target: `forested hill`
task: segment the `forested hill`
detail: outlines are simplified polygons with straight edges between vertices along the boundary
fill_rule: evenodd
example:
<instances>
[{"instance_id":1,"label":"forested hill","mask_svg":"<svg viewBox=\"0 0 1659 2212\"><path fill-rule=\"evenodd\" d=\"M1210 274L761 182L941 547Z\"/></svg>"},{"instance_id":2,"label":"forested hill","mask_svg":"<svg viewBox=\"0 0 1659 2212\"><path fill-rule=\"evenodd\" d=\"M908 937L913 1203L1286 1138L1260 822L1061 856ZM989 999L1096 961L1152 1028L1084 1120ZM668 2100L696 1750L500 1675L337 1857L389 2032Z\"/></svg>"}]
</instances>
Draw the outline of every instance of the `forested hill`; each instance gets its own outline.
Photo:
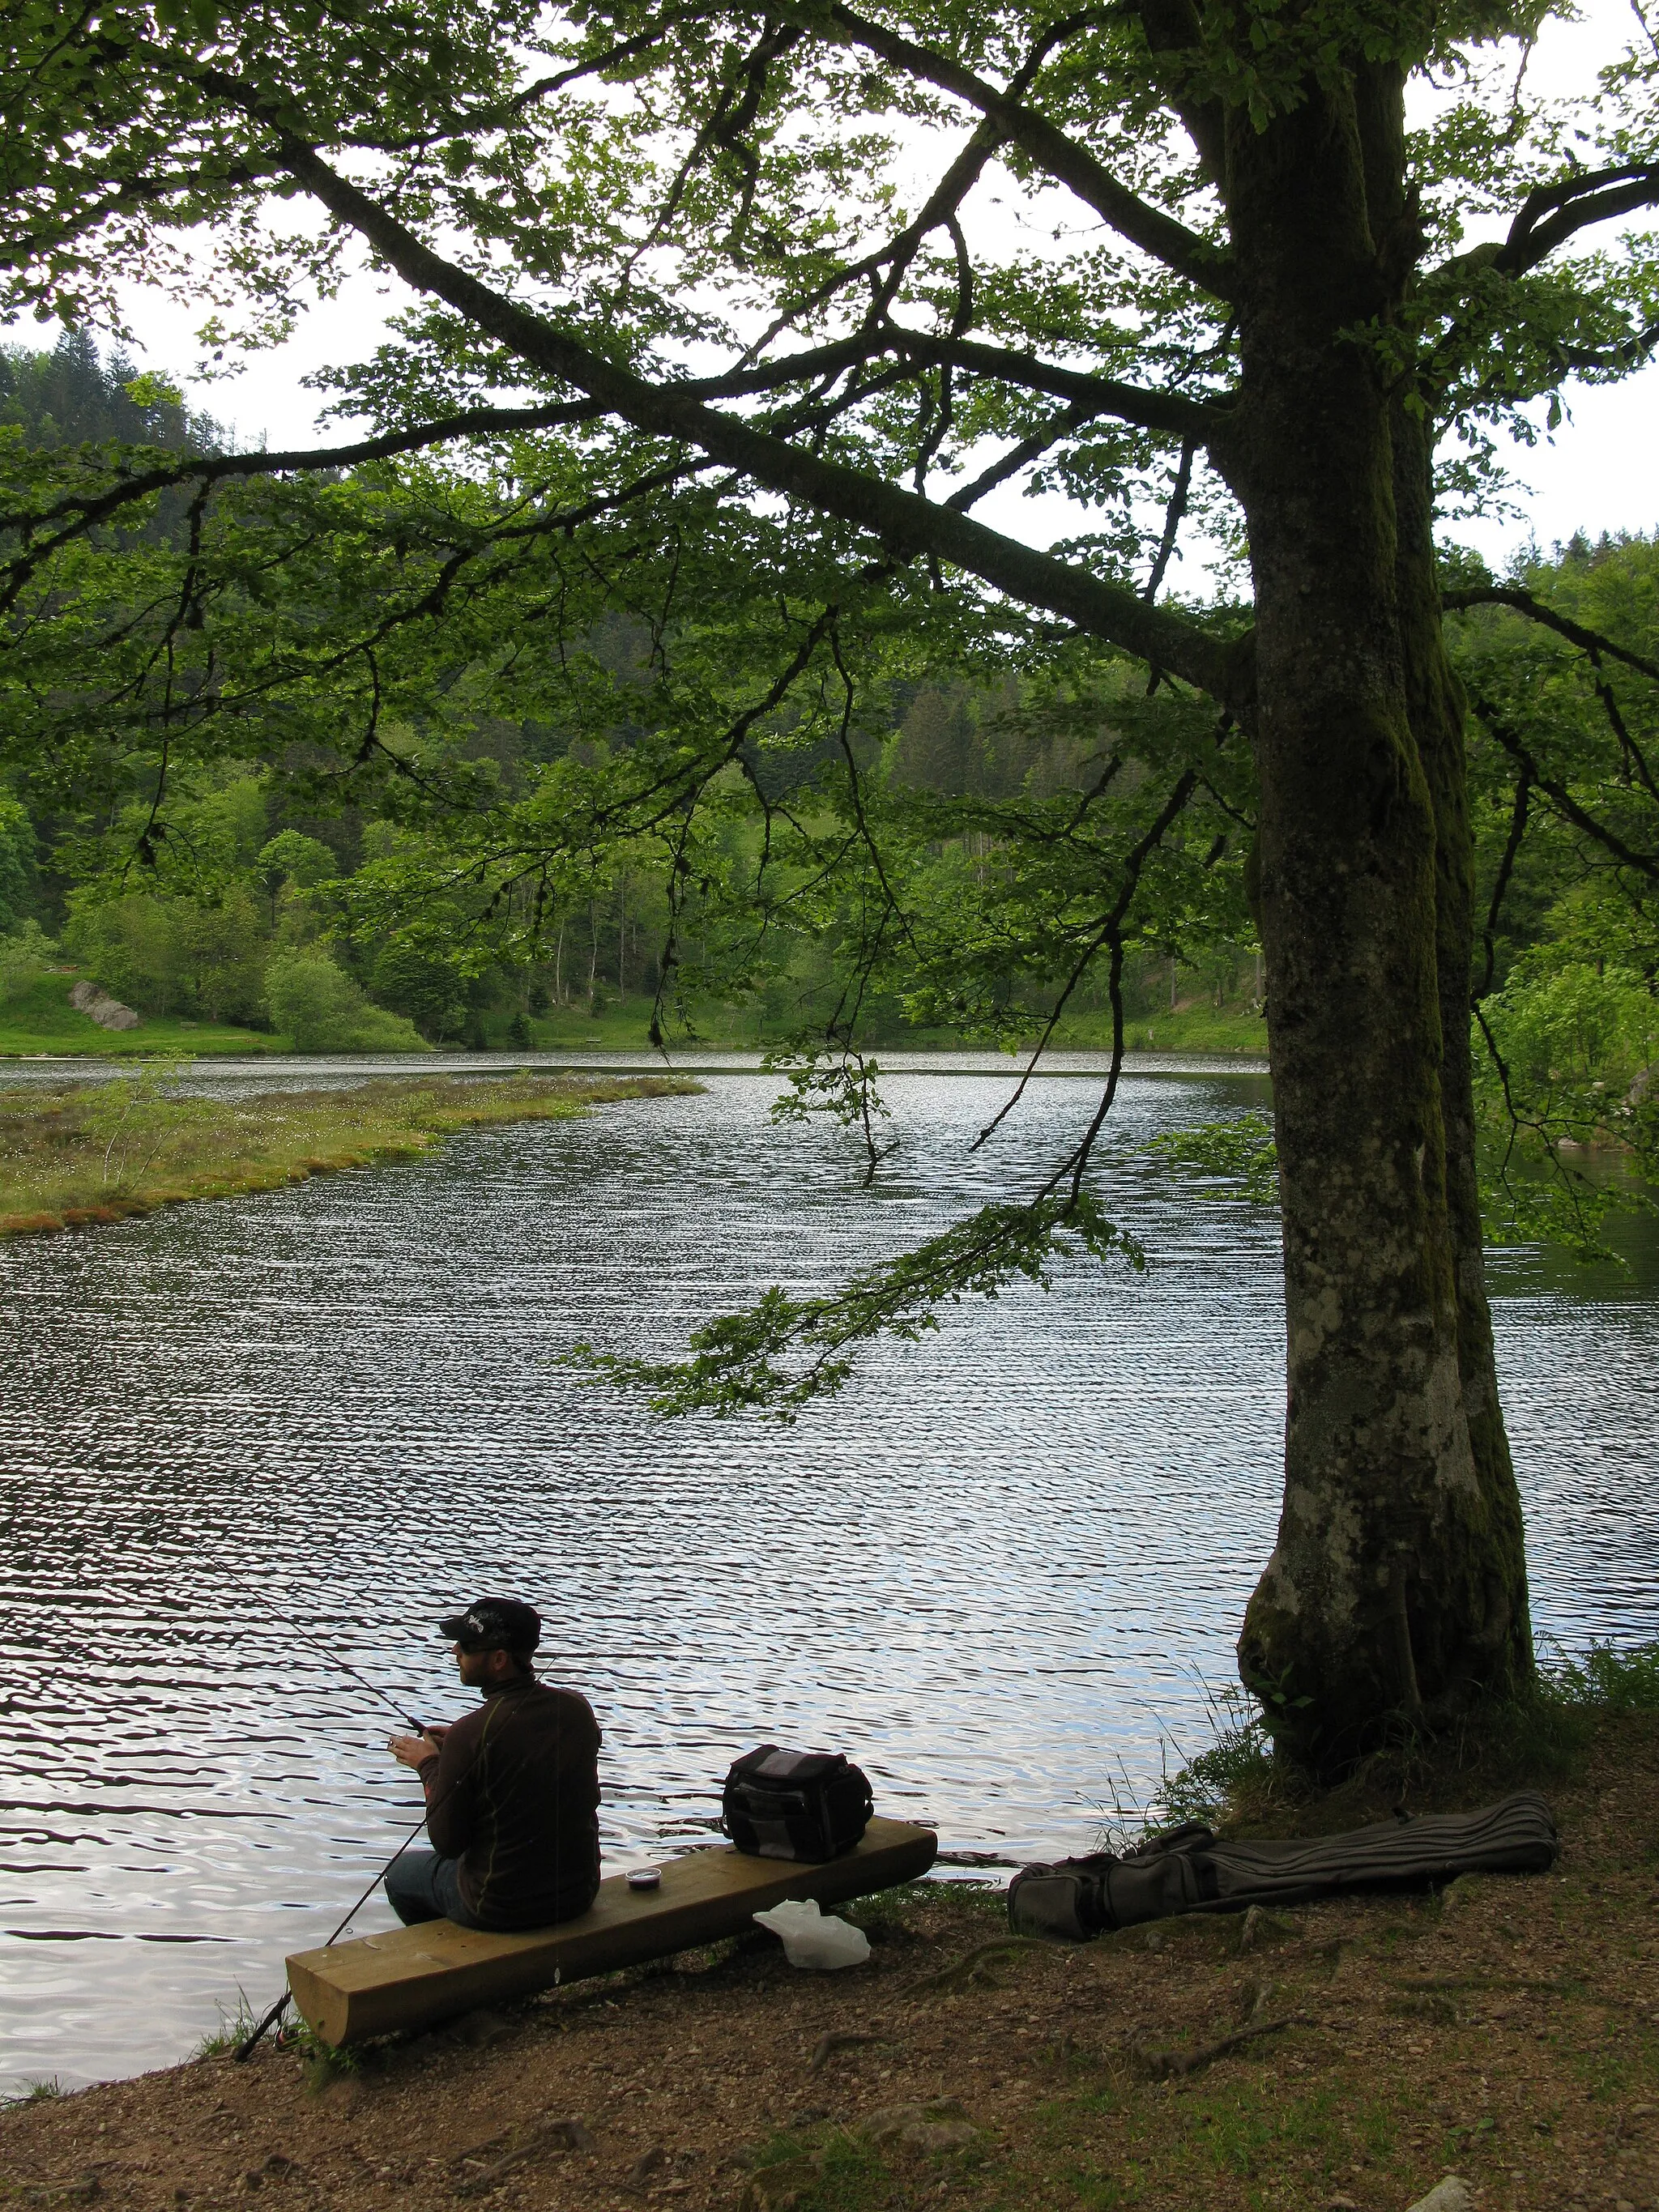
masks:
<instances>
[{"instance_id":1,"label":"forested hill","mask_svg":"<svg viewBox=\"0 0 1659 2212\"><path fill-rule=\"evenodd\" d=\"M14 614L4 636L17 670L0 695L1 1031L47 972L49 944L149 1018L305 1027L279 1011L307 988L319 1007L309 1046L365 1038L389 1014L437 1044L640 1043L659 1011L708 1040L769 1043L821 1034L853 1004L860 1045L1034 1038L1063 999L1060 1044L1102 1045L1113 1033L1097 895L1110 836L1143 835L1151 708L1141 664L1109 660L1085 678L1042 681L1014 651L965 658L903 630L866 675L856 725L815 724L801 700L759 718L710 786L719 802L689 858L657 819L634 826L630 762L658 737L649 705L696 720L721 617L687 610L659 641L636 612L610 609L584 634L588 690L526 648L549 632L547 604L517 592L510 563L481 598L387 639L381 779L335 780L331 733L349 653L310 663L330 619L376 625L409 580L401 567L319 561L308 507L292 491L216 494L223 532L161 653L143 624L182 600L190 494L175 488L137 519L76 540L57 576L88 638ZM1659 1095L1659 861L1654 859L1659 783L1659 538L1572 542L1494 580L1469 556L1448 561L1449 643L1470 705L1466 737L1475 854L1482 1113L1507 1158L1517 1112L1591 1143ZM1246 883L1255 796L1242 779L1216 818L1164 850L1122 942L1121 1003L1132 1048L1261 1050L1263 977ZM83 336L66 333L49 353L0 347L0 418L32 448L122 443L223 451L228 434ZM425 465L325 488L368 522L407 524L409 546L478 510ZM856 762L860 805L885 841L878 878L842 880L826 867L847 762ZM204 743L158 748L150 674L178 651L194 670L176 726ZM845 971L876 905L871 883L903 915L848 994ZM227 674L262 653L278 673L219 714ZM59 756L78 743L95 799L65 789ZM1599 659L1581 650L1575 623L1611 642ZM1215 750L1207 723L1196 740L1206 776ZM742 811L747 787L764 799L765 821ZM1554 629L1526 615L1529 598L1553 611Z\"/></svg>"},{"instance_id":2,"label":"forested hill","mask_svg":"<svg viewBox=\"0 0 1659 2212\"><path fill-rule=\"evenodd\" d=\"M127 388L141 380L138 366L118 348L101 359L95 342L84 332L65 331L51 351L36 351L21 344L0 344L0 424L21 428L27 445L46 447L109 441L212 453L228 450L229 434L215 418L165 398L135 398Z\"/></svg>"}]
</instances>

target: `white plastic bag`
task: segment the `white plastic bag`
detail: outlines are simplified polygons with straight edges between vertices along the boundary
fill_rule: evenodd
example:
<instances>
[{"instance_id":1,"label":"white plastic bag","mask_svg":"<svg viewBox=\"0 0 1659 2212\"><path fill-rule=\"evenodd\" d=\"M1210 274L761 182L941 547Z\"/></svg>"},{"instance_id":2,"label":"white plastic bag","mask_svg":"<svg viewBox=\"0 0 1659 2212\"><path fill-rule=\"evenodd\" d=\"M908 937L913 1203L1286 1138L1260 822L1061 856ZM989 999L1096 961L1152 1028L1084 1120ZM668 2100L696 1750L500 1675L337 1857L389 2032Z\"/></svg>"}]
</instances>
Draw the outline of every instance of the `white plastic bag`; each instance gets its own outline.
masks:
<instances>
[{"instance_id":1,"label":"white plastic bag","mask_svg":"<svg viewBox=\"0 0 1659 2212\"><path fill-rule=\"evenodd\" d=\"M788 1963L794 1967L830 1970L859 1965L869 1959L871 1946L865 1932L839 1917L823 1915L816 1900L787 1900L769 1911L754 1912L753 1920L781 1937Z\"/></svg>"}]
</instances>

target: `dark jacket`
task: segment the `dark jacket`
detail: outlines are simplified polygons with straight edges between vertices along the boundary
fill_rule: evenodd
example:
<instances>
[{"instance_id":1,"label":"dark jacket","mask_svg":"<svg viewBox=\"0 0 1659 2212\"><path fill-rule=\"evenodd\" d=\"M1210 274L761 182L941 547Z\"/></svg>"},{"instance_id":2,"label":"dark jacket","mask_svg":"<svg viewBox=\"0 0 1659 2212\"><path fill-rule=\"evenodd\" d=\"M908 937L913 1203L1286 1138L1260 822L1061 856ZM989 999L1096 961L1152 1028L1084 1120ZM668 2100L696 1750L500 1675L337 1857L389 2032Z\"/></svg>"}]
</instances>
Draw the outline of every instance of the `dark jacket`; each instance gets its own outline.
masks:
<instances>
[{"instance_id":1,"label":"dark jacket","mask_svg":"<svg viewBox=\"0 0 1659 2212\"><path fill-rule=\"evenodd\" d=\"M448 1729L437 1754L419 1769L428 1803L428 1832L440 1856L456 1860L462 1898L482 1926L497 1930L537 1927L575 1916L589 1907L599 1883L597 1756L601 1735L587 1701L574 1692L545 1686L526 1675L489 1692L480 1707Z\"/></svg>"}]
</instances>

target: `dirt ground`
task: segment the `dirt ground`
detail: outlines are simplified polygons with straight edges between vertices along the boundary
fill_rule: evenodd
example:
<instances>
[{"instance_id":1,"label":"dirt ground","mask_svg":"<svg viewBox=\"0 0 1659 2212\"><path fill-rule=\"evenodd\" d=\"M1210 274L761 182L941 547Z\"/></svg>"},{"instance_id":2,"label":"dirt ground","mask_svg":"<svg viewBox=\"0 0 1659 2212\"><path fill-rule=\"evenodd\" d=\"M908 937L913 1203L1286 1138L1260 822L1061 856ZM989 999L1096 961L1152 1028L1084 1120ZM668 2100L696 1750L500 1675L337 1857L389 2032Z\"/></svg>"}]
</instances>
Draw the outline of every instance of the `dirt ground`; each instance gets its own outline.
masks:
<instances>
[{"instance_id":1,"label":"dirt ground","mask_svg":"<svg viewBox=\"0 0 1659 2212\"><path fill-rule=\"evenodd\" d=\"M791 1971L769 1936L562 1991L416 2040L370 2049L347 2074L302 2051L266 2050L246 2066L221 2057L0 2112L0 2202L212 2209L258 2196L271 2212L347 2212L477 2205L485 2212L599 2212L663 2203L693 2212L876 2212L876 2208L1146 2208L1152 2212L1320 2207L1333 2212L1402 2212L1450 2171L1464 2177L1480 2210L1659 2212L1659 1728L1645 1715L1607 1724L1575 1785L1553 1791L1565 1851L1550 1876L1465 1880L1437 1899L1347 1899L1278 1918L1180 1920L1079 1946L987 1950L1002 1930L1000 1901L942 1882L894 1893L860 1909L875 1947L867 1966L828 1976Z\"/></svg>"}]
</instances>

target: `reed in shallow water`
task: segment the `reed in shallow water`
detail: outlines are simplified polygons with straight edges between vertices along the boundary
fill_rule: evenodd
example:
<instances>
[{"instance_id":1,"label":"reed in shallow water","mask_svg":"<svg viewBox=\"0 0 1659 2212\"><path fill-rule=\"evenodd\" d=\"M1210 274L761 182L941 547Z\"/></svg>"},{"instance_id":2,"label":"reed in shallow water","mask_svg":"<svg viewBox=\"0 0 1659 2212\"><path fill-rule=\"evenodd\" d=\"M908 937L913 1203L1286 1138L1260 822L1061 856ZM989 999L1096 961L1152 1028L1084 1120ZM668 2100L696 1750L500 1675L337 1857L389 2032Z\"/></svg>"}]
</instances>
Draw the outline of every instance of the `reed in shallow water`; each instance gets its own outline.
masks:
<instances>
[{"instance_id":1,"label":"reed in shallow water","mask_svg":"<svg viewBox=\"0 0 1659 2212\"><path fill-rule=\"evenodd\" d=\"M347 1088L274 1091L232 1098L195 1096L179 1088L179 1068L162 1064L118 1079L40 1092L0 1094L0 1236L45 1232L111 1222L168 1204L276 1188L323 1172L417 1154L459 1129L532 1120L558 1120L582 1115L592 1105L636 1097L695 1093L702 1085L684 1077L588 1078L522 1074L504 1078L421 1076L366 1081Z\"/></svg>"}]
</instances>

